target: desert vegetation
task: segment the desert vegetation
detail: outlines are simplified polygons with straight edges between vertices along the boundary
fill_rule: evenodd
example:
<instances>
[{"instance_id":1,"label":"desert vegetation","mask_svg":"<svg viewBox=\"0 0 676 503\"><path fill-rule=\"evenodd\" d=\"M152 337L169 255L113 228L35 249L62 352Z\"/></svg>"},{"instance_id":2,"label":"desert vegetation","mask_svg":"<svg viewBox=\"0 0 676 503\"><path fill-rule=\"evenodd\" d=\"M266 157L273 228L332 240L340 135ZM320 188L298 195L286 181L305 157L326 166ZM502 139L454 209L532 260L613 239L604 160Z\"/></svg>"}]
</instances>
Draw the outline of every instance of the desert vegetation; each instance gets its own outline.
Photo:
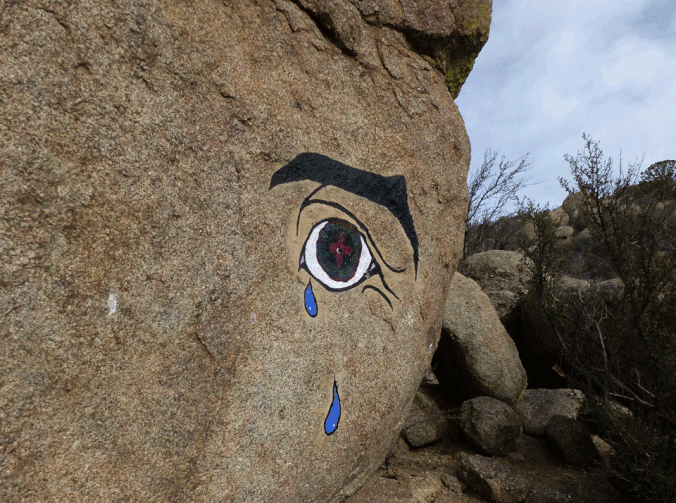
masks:
<instances>
[{"instance_id":1,"label":"desert vegetation","mask_svg":"<svg viewBox=\"0 0 676 503\"><path fill-rule=\"evenodd\" d=\"M518 201L518 193L528 185L528 179L525 175L529 166L527 160L528 154L515 161L507 161L503 155L497 164L498 152L487 149L484 154L484 159L480 167L470 175L468 182L469 200L463 254L463 258L478 252L494 249L502 249L508 244L512 235L509 231L519 224L515 219L515 212L510 210L509 203Z\"/></svg>"},{"instance_id":2,"label":"desert vegetation","mask_svg":"<svg viewBox=\"0 0 676 503\"><path fill-rule=\"evenodd\" d=\"M656 163L641 171L641 162L614 170L612 158L605 159L597 141L583 134L584 148L574 156L566 155L572 178L559 180L569 195L566 202L575 219L563 224L556 211L523 198L513 215L478 211L477 205L485 200L476 196L474 213L468 223L466 253L496 249L520 249L532 274L526 306L539 320L538 331L556 350L544 354L571 386L584 390L588 398L584 419L616 452L609 470L612 480L630 500L655 502L673 501L676 490L676 161L669 160ZM503 186L503 196L511 200L520 187L517 176L523 177L525 166L520 164L497 179ZM486 180L476 174L470 181L470 195L486 193ZM571 240L572 233L583 238Z\"/></svg>"}]
</instances>

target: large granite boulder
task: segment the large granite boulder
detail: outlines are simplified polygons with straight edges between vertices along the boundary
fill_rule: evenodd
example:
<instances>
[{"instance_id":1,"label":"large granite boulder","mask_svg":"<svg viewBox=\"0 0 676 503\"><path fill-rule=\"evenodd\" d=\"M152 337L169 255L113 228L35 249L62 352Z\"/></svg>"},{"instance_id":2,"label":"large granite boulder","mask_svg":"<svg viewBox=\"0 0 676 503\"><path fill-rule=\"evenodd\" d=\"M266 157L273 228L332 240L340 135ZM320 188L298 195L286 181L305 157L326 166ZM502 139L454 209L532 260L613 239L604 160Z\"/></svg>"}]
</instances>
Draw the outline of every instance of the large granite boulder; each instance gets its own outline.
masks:
<instances>
[{"instance_id":1,"label":"large granite boulder","mask_svg":"<svg viewBox=\"0 0 676 503\"><path fill-rule=\"evenodd\" d=\"M467 277L477 282L490 299L494 306L503 325L509 329L519 318L521 302L527 293L530 273L523 256L520 252L505 250L491 250L472 255L463 261L458 267L458 271Z\"/></svg>"},{"instance_id":2,"label":"large granite boulder","mask_svg":"<svg viewBox=\"0 0 676 503\"><path fill-rule=\"evenodd\" d=\"M51 2L3 2L0 14L0 294L0 501L123 501L334 502L351 493L380 464L400 431L439 338L447 291L461 251L470 149L462 119L432 54L455 50L466 59L442 63L466 75L466 63L487 36L491 2L424 1L401 19L412 20L418 11L445 24L442 34L422 20L414 31L368 16L346 0L300 1L159 2L150 0Z\"/></svg>"},{"instance_id":3,"label":"large granite boulder","mask_svg":"<svg viewBox=\"0 0 676 503\"><path fill-rule=\"evenodd\" d=\"M510 404L514 406L527 385L526 375L514 343L498 318L489 298L474 281L456 272L453 277L448 296L438 353L435 357L435 364L443 385L458 400L486 395Z\"/></svg>"},{"instance_id":4,"label":"large granite boulder","mask_svg":"<svg viewBox=\"0 0 676 503\"><path fill-rule=\"evenodd\" d=\"M551 210L549 214L552 221L558 226L567 226L570 220L569 216L561 205L557 209Z\"/></svg>"}]
</instances>

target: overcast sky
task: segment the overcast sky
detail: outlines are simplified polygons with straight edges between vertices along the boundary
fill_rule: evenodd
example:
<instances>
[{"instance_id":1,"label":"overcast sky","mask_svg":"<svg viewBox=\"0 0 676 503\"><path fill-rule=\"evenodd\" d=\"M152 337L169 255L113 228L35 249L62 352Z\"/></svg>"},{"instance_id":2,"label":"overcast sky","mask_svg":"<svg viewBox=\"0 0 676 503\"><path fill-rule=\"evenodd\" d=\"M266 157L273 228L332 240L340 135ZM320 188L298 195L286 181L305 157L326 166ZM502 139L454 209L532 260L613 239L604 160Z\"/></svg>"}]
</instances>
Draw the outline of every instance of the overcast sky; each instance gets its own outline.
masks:
<instances>
[{"instance_id":1,"label":"overcast sky","mask_svg":"<svg viewBox=\"0 0 676 503\"><path fill-rule=\"evenodd\" d=\"M609 155L617 166L621 153L623 166L643 157L642 169L657 161L676 158L676 0L562 0L550 1L514 0L494 0L490 35L456 101L465 122L472 146L471 171L480 166L486 148L497 150L509 160L516 160L529 152L530 174L537 184L525 189L523 194L540 203L549 202L552 208L559 206L566 195L556 179L560 176L570 178L569 166L562 156L566 153L574 155L583 148L582 132L598 141L606 159Z\"/></svg>"}]
</instances>

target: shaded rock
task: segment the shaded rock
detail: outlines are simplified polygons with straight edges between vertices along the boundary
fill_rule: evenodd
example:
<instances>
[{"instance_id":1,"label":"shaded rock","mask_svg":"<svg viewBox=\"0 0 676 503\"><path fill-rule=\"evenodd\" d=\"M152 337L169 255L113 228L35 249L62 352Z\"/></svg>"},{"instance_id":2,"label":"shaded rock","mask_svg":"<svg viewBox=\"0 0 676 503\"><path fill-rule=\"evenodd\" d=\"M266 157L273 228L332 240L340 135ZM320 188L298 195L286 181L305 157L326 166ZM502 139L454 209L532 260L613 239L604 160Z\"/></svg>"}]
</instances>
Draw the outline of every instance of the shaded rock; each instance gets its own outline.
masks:
<instances>
[{"instance_id":1,"label":"shaded rock","mask_svg":"<svg viewBox=\"0 0 676 503\"><path fill-rule=\"evenodd\" d=\"M624 284L620 278L613 278L600 282L595 285L596 290L603 299L615 299L620 298L624 290Z\"/></svg>"},{"instance_id":2,"label":"shaded rock","mask_svg":"<svg viewBox=\"0 0 676 503\"><path fill-rule=\"evenodd\" d=\"M568 296L578 296L581 294L586 294L604 299L616 298L622 294L624 287L621 278L614 278L602 281L595 281L575 278L567 276L562 276L559 286Z\"/></svg>"},{"instance_id":3,"label":"shaded rock","mask_svg":"<svg viewBox=\"0 0 676 503\"><path fill-rule=\"evenodd\" d=\"M606 404L608 408L609 415L612 419L618 423L625 423L630 420L634 417L633 412L629 408L622 404L618 402L613 400L609 400Z\"/></svg>"},{"instance_id":4,"label":"shaded rock","mask_svg":"<svg viewBox=\"0 0 676 503\"><path fill-rule=\"evenodd\" d=\"M489 297L503 325L508 328L515 322L519 315L519 306L527 291L527 284L530 278L530 271L524 266L523 257L519 252L503 250L491 250L472 255L463 261L458 267L458 272L478 283L481 288Z\"/></svg>"},{"instance_id":5,"label":"shaded rock","mask_svg":"<svg viewBox=\"0 0 676 503\"><path fill-rule=\"evenodd\" d=\"M443 75L415 48L419 39L430 53L455 51L443 64L463 77L487 34L491 2L416 2L429 18L416 25L416 39L392 26L373 25L347 0L293 3L288 1L166 2L147 0L44 2L2 2L0 49L0 215L0 367L2 371L0 438L10 438L13 449L2 453L0 501L214 501L233 502L338 501L354 491L379 466L401 429L440 334L446 296L462 245L470 148L463 122ZM304 261L312 229L330 222L323 239L326 249L347 238L360 253L343 252ZM378 262L384 276L366 274L345 282L357 257ZM332 402L342 406L339 427L329 437L325 424ZM448 19L449 8L456 22L440 36L429 19ZM324 267L340 268L329 283Z\"/></svg>"},{"instance_id":6,"label":"shaded rock","mask_svg":"<svg viewBox=\"0 0 676 503\"><path fill-rule=\"evenodd\" d=\"M505 460L498 458L490 458L478 455L466 455L462 457L459 473L459 477L463 479L472 490L493 503L514 503L523 501L531 489L533 482L523 473L512 467Z\"/></svg>"},{"instance_id":7,"label":"shaded rock","mask_svg":"<svg viewBox=\"0 0 676 503\"><path fill-rule=\"evenodd\" d=\"M589 289L590 284L589 280L581 279L576 278L568 276L562 276L558 285L557 286L563 291L568 294L570 294L573 292L583 292Z\"/></svg>"},{"instance_id":8,"label":"shaded rock","mask_svg":"<svg viewBox=\"0 0 676 503\"><path fill-rule=\"evenodd\" d=\"M583 204L578 195L573 194L569 194L563 201L561 206L567 214L569 218L568 225L572 227L577 234L587 227L583 212Z\"/></svg>"},{"instance_id":9,"label":"shaded rock","mask_svg":"<svg viewBox=\"0 0 676 503\"><path fill-rule=\"evenodd\" d=\"M559 415L556 415L551 418L546 427L546 434L553 447L555 452L561 456L563 460L569 464L579 466L591 466L600 462L601 458L591 437L591 433L587 427L575 419Z\"/></svg>"},{"instance_id":10,"label":"shaded rock","mask_svg":"<svg viewBox=\"0 0 676 503\"><path fill-rule=\"evenodd\" d=\"M428 386L435 386L439 385L439 383L438 379L435 374L431 371L427 372L423 379L421 383L421 385Z\"/></svg>"},{"instance_id":11,"label":"shaded rock","mask_svg":"<svg viewBox=\"0 0 676 503\"><path fill-rule=\"evenodd\" d=\"M576 235L573 238L573 242L576 244L586 242L590 242L592 239L592 235L589 229L585 228Z\"/></svg>"},{"instance_id":12,"label":"shaded rock","mask_svg":"<svg viewBox=\"0 0 676 503\"><path fill-rule=\"evenodd\" d=\"M547 425L553 416L557 415L575 419L583 405L585 397L582 391L573 389L527 389L524 393L523 399L518 403L515 409L521 420L524 433L532 436L541 437L545 436Z\"/></svg>"},{"instance_id":13,"label":"shaded rock","mask_svg":"<svg viewBox=\"0 0 676 503\"><path fill-rule=\"evenodd\" d=\"M409 415L406 420L402 434L407 442L412 447L421 447L439 441L448 427L448 421L435 402L428 396L424 393L419 391L415 397Z\"/></svg>"},{"instance_id":14,"label":"shaded rock","mask_svg":"<svg viewBox=\"0 0 676 503\"><path fill-rule=\"evenodd\" d=\"M555 232L556 241L554 245L558 248L568 248L574 244L573 237L574 231L572 227L568 226L558 226Z\"/></svg>"},{"instance_id":15,"label":"shaded rock","mask_svg":"<svg viewBox=\"0 0 676 503\"><path fill-rule=\"evenodd\" d=\"M354 26L357 21L362 21L357 14L357 9L365 22L377 26L393 27L398 31L407 35L409 41L430 58L444 75L449 90L456 99L472 67L472 63L487 40L491 21L492 0L483 0L476 2L448 2L436 1L395 3L388 0L358 1L350 0L354 7L350 6L355 13L351 13L345 2L318 0L300 0L301 4L312 11L315 16L329 17L327 25L345 47L354 53L359 47L358 41L366 36L360 36Z\"/></svg>"},{"instance_id":16,"label":"shaded rock","mask_svg":"<svg viewBox=\"0 0 676 503\"><path fill-rule=\"evenodd\" d=\"M461 409L461 424L463 432L479 450L491 455L503 456L517 449L522 431L520 419L514 410L502 402L490 397L482 396L463 402Z\"/></svg>"},{"instance_id":17,"label":"shaded rock","mask_svg":"<svg viewBox=\"0 0 676 503\"><path fill-rule=\"evenodd\" d=\"M449 291L441 337L435 361L441 379L445 388L454 390L454 395L461 400L481 395L488 395L510 404L515 404L526 385L526 376L515 345L500 322L488 297L474 281L456 273L453 277Z\"/></svg>"}]
</instances>

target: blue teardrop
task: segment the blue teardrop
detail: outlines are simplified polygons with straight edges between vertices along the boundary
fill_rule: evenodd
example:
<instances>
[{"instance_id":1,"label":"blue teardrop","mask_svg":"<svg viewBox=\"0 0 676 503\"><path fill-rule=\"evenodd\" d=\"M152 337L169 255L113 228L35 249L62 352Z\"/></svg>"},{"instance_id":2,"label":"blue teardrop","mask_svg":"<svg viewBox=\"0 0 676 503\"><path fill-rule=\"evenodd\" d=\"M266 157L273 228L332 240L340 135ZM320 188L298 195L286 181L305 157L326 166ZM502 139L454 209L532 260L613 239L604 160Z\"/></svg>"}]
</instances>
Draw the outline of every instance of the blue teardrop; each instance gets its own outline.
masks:
<instances>
[{"instance_id":1,"label":"blue teardrop","mask_svg":"<svg viewBox=\"0 0 676 503\"><path fill-rule=\"evenodd\" d=\"M315 297L311 286L311 282L309 282L307 287L305 290L305 306L306 310L311 317L315 317L317 314L317 306Z\"/></svg>"},{"instance_id":2,"label":"blue teardrop","mask_svg":"<svg viewBox=\"0 0 676 503\"><path fill-rule=\"evenodd\" d=\"M329 411L325 420L324 426L326 435L332 435L336 430L338 426L340 419L341 414L340 403L340 399L338 393L338 389L337 384L334 377L333 395L333 399Z\"/></svg>"}]
</instances>

